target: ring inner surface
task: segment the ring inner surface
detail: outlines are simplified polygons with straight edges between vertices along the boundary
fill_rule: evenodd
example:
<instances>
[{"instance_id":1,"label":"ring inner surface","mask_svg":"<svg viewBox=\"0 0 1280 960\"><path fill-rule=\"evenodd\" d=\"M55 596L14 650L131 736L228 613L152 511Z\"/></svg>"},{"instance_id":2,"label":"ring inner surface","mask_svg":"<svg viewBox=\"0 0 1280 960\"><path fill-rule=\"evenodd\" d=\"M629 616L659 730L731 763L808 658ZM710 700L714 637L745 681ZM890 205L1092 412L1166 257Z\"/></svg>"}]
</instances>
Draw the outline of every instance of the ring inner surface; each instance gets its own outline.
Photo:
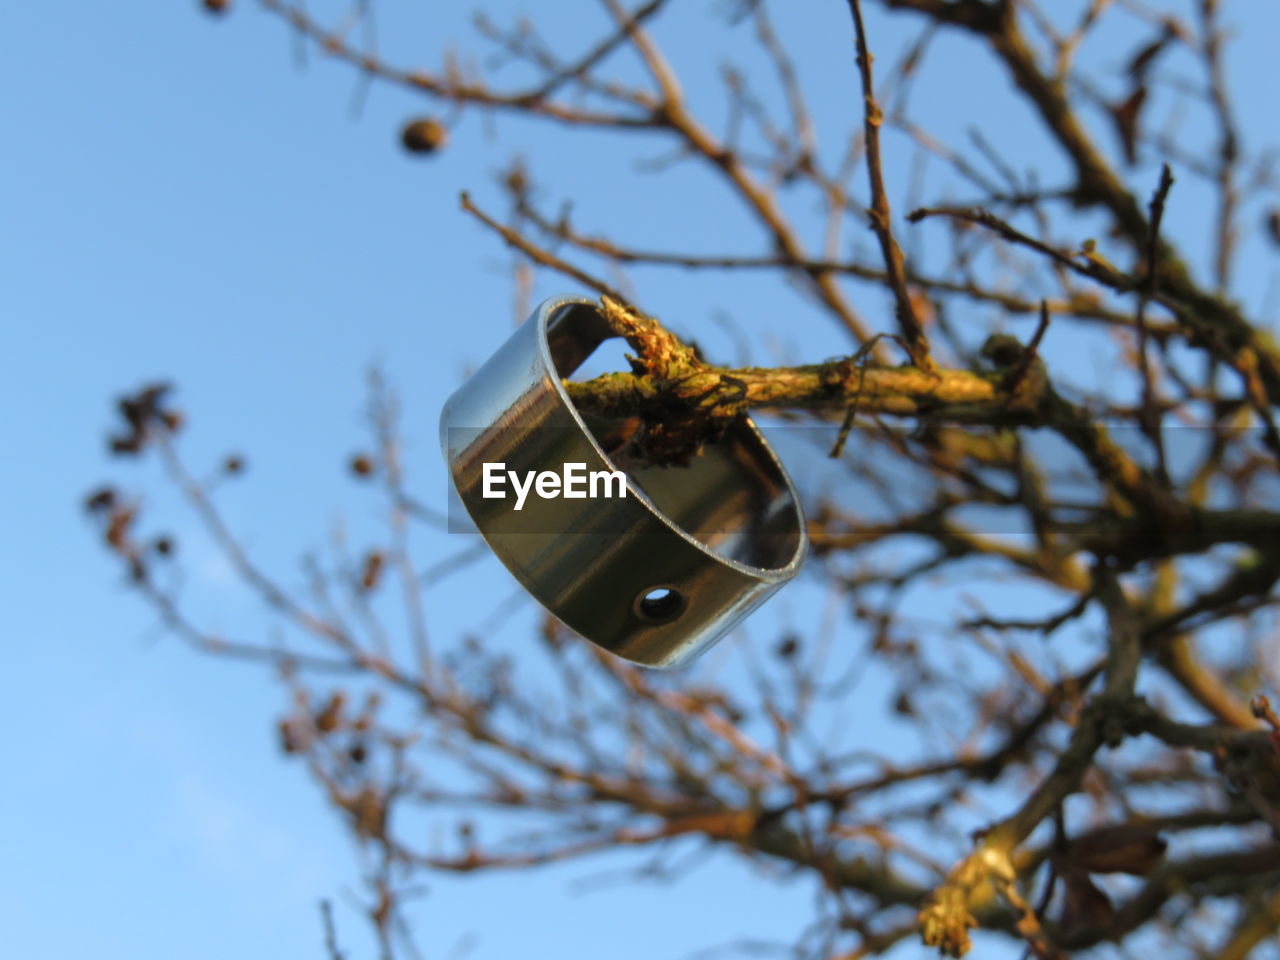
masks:
<instances>
[{"instance_id":1,"label":"ring inner surface","mask_svg":"<svg viewBox=\"0 0 1280 960\"><path fill-rule=\"evenodd\" d=\"M791 489L774 456L748 422L739 420L717 440L705 443L686 465L659 466L641 459L629 444L640 426L635 419L615 419L578 411L580 416L603 451L670 521L718 555L744 565L771 570L784 568L794 560L801 541L799 512ZM547 323L547 343L559 378L569 378L601 342L615 335L593 306L569 305L557 312Z\"/></svg>"}]
</instances>

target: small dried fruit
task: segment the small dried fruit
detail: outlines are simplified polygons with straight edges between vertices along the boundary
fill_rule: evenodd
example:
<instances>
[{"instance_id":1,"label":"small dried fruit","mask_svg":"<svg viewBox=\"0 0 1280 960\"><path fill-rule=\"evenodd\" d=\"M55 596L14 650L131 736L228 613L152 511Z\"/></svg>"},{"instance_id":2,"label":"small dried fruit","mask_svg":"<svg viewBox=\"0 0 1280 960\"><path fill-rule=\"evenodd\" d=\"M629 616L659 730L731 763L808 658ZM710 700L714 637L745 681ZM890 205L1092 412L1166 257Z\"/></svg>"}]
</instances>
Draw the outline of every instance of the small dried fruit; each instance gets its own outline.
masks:
<instances>
[{"instance_id":1,"label":"small dried fruit","mask_svg":"<svg viewBox=\"0 0 1280 960\"><path fill-rule=\"evenodd\" d=\"M403 146L411 153L422 154L431 154L443 147L447 140L447 129L438 120L428 118L412 121L403 128L401 137Z\"/></svg>"},{"instance_id":2,"label":"small dried fruit","mask_svg":"<svg viewBox=\"0 0 1280 960\"><path fill-rule=\"evenodd\" d=\"M1072 841L1063 855L1073 866L1089 873L1122 873L1138 876L1147 875L1164 855L1167 844L1154 829L1140 824L1121 824L1092 831Z\"/></svg>"}]
</instances>

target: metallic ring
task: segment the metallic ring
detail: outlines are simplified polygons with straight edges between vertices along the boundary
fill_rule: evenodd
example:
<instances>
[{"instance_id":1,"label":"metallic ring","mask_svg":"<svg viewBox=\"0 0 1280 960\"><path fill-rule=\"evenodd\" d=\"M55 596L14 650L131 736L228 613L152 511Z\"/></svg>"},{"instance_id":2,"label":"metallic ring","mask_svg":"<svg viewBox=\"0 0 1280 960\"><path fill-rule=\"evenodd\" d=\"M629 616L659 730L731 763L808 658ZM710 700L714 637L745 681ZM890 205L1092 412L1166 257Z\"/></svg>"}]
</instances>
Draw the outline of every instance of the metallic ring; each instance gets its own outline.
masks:
<instances>
[{"instance_id":1,"label":"metallic ring","mask_svg":"<svg viewBox=\"0 0 1280 960\"><path fill-rule=\"evenodd\" d=\"M687 466L661 467L609 453L625 424L579 413L561 385L603 341L616 335L591 300L556 298L546 301L446 403L441 416L441 441L455 490L480 533L509 570L543 606L574 631L607 650L646 667L675 667L704 652L796 574L807 548L806 527L795 489L781 464L749 418L739 418L720 439L706 444ZM562 481L533 484L535 475L561 474ZM582 481L586 497L571 493L570 476ZM527 495L517 510L519 478ZM606 476L621 471L612 490Z\"/></svg>"}]
</instances>

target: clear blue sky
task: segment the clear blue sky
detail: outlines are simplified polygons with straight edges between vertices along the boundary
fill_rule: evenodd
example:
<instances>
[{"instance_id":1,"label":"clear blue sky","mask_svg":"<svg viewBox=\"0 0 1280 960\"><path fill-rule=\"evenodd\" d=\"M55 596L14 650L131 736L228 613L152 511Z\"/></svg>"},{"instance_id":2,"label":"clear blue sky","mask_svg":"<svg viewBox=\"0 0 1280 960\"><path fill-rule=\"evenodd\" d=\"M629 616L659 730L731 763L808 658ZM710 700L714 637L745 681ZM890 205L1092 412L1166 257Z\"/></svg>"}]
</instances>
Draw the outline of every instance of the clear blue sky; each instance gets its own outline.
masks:
<instances>
[{"instance_id":1,"label":"clear blue sky","mask_svg":"<svg viewBox=\"0 0 1280 960\"><path fill-rule=\"evenodd\" d=\"M358 119L350 114L353 76L312 56L309 70L296 70L287 33L246 1L221 23L202 16L195 2L148 4L47 1L10 5L0 31L0 98L5 122L0 164L0 376L5 438L0 574L6 604L2 706L9 751L0 803L0 926L6 956L111 960L319 957L318 899L338 899L342 937L358 957L370 955L362 924L341 901L357 877L351 847L300 769L280 761L272 730L284 698L269 678L245 666L197 657L165 637L123 586L77 506L85 490L103 478L144 479L105 460L103 439L114 395L157 376L175 381L192 423L185 447L194 462L210 465L231 448L247 454L252 478L228 506L253 547L284 571L344 510L358 530L372 509L343 482L342 459L361 444L365 369L380 362L405 402L408 452L417 488L439 503L444 484L435 443L437 409L464 371L500 342L513 317L507 252L457 209L462 188L499 210L491 176L513 154L526 152L552 195L574 194L582 224L624 223L636 245L731 246L742 224L702 212L706 181L677 170L657 203L616 168L616 146L512 122L491 127L469 115L442 156L422 163L397 149L398 125L423 107L404 93L375 87ZM786 939L800 930L812 904L805 890L763 882L725 857L678 889L627 886L584 897L574 883L617 865L608 860L535 874L433 882L417 914L421 941L434 958L470 943L468 956L671 958L742 936ZM733 341L710 317L722 307L793 360L814 360L849 350L837 333L780 284L641 274L644 302L713 349L731 353ZM853 106L845 4L827 0L783 26L806 38L804 70L831 94L817 104L820 120L838 118ZM385 20L409 25L384 45L430 65L452 40L473 44L465 16L482 6L503 18L520 3L386 5ZM430 601L433 627L446 636L511 594L499 571L476 567ZM1279 21L1272 6L1237 44L1236 81L1247 109L1280 94L1269 51ZM230 597L217 609L228 574L192 530L176 530L193 552L208 608L231 623L249 612ZM665 33L693 87L717 70L717 44L677 24ZM962 73L968 86L948 84L945 71L926 90L939 117L995 87L994 78ZM538 20L568 44L586 42L594 23L558 3ZM1016 115L992 132L1012 150L1021 139ZM537 296L570 290L562 280L539 278ZM1258 297L1273 261L1255 259ZM682 15L704 24L711 0Z\"/></svg>"}]
</instances>

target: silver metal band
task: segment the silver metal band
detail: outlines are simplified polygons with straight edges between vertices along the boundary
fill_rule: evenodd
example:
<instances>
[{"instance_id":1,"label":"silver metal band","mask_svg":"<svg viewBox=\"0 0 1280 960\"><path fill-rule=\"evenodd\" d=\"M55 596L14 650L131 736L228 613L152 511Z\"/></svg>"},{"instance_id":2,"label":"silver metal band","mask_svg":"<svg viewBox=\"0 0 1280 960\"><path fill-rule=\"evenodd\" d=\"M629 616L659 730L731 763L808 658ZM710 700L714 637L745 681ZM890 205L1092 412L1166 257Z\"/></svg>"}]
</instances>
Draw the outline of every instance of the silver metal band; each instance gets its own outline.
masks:
<instances>
[{"instance_id":1,"label":"silver metal band","mask_svg":"<svg viewBox=\"0 0 1280 960\"><path fill-rule=\"evenodd\" d=\"M686 468L616 463L606 451L611 423L580 415L561 385L600 344L614 334L591 300L558 297L544 303L447 402L441 416L441 443L458 496L493 551L542 605L583 637L633 662L654 667L677 667L705 651L797 573L808 544L799 499L785 471L751 420L742 417L720 440L705 445ZM544 498L531 494L518 511L511 500L483 497L486 462L522 476L544 471L561 472L566 463L584 464L587 472L623 470L627 476L625 497Z\"/></svg>"}]
</instances>

